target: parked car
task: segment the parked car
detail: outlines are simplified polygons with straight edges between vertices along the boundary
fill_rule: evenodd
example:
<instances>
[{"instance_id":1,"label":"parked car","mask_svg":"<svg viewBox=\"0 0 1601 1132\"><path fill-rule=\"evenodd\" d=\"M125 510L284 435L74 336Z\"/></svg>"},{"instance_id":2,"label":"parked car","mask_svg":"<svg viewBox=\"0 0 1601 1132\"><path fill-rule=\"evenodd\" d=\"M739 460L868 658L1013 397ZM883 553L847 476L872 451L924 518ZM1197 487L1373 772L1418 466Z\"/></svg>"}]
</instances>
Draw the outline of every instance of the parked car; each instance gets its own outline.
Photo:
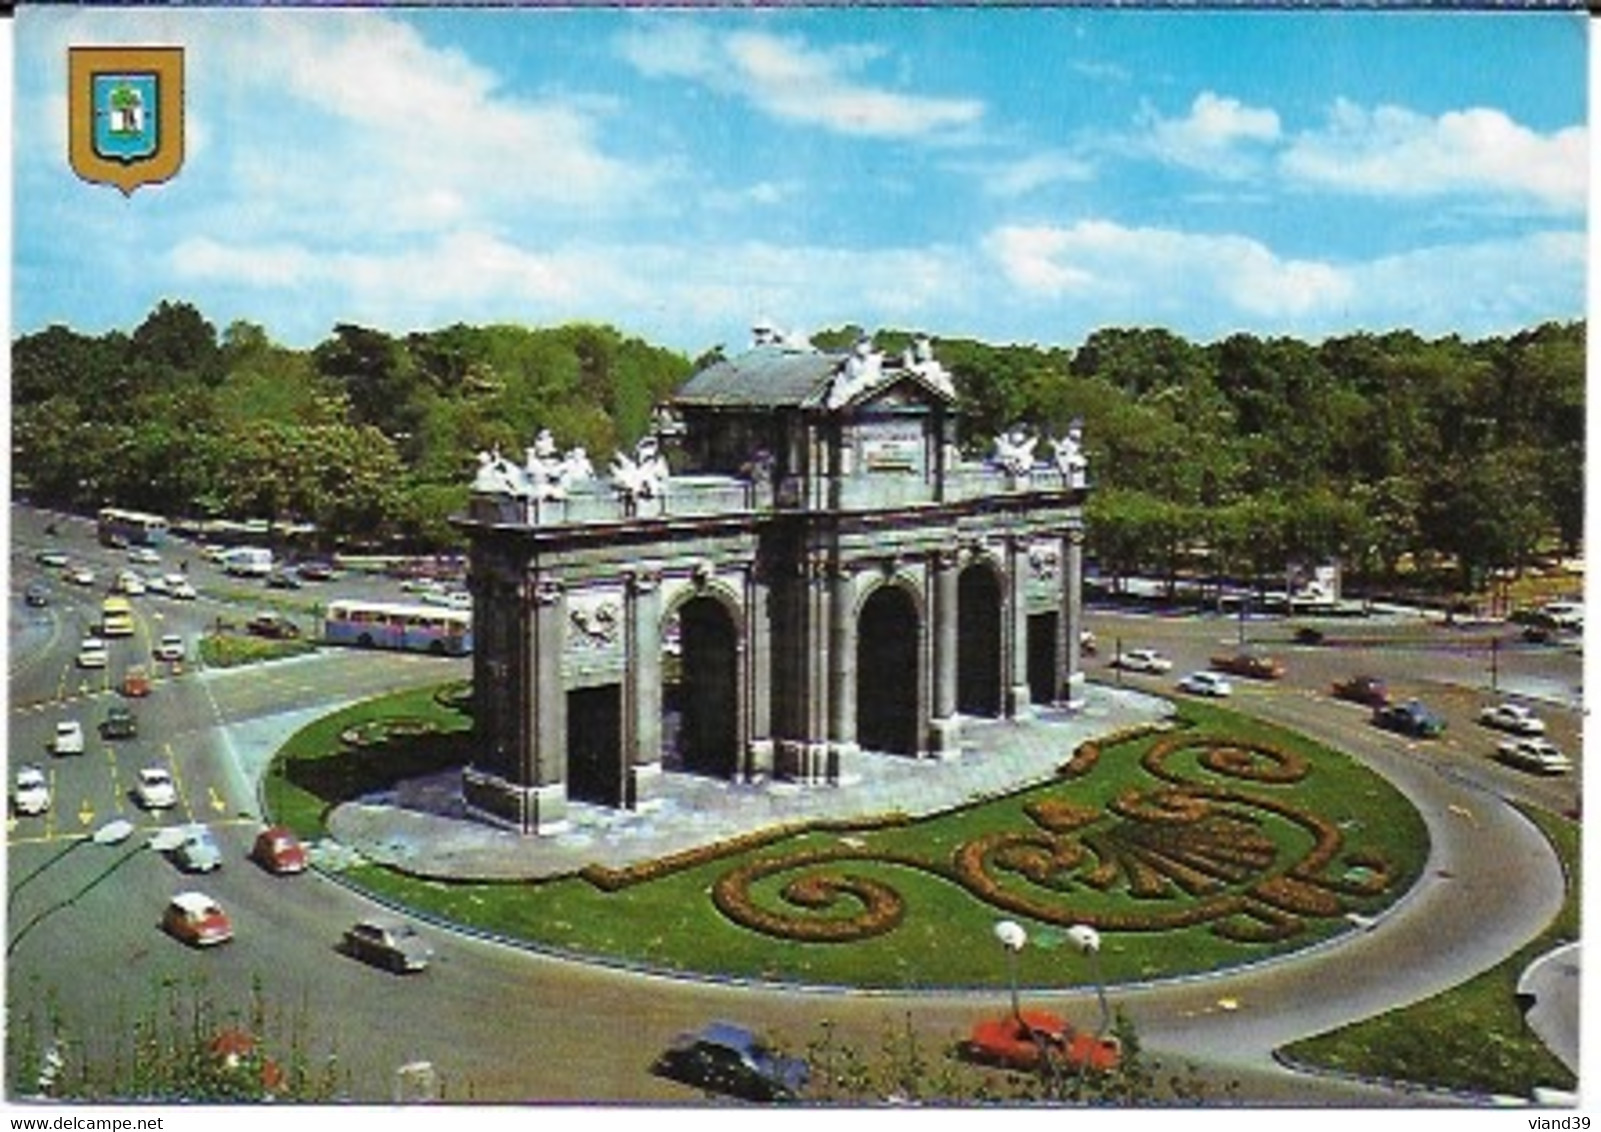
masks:
<instances>
[{"instance_id":1,"label":"parked car","mask_svg":"<svg viewBox=\"0 0 1601 1132\"><path fill-rule=\"evenodd\" d=\"M268 871L280 875L300 873L304 871L308 863L307 851L292 831L282 826L271 826L261 831L254 841L250 855L251 859Z\"/></svg>"},{"instance_id":2,"label":"parked car","mask_svg":"<svg viewBox=\"0 0 1601 1132\"><path fill-rule=\"evenodd\" d=\"M170 773L162 767L146 767L139 770L135 788L135 798L139 805L147 810L165 809L175 806L177 801L176 788Z\"/></svg>"},{"instance_id":3,"label":"parked car","mask_svg":"<svg viewBox=\"0 0 1601 1132\"><path fill-rule=\"evenodd\" d=\"M1565 774L1573 769L1573 761L1548 740L1538 737L1525 737L1505 740L1498 745L1495 757L1509 765L1542 774Z\"/></svg>"},{"instance_id":4,"label":"parked car","mask_svg":"<svg viewBox=\"0 0 1601 1132\"><path fill-rule=\"evenodd\" d=\"M162 635L153 652L155 659L166 662L184 660L186 651L183 637L175 632Z\"/></svg>"},{"instance_id":5,"label":"parked car","mask_svg":"<svg viewBox=\"0 0 1601 1132\"><path fill-rule=\"evenodd\" d=\"M1529 708L1508 702L1484 708L1479 715L1479 723L1525 736L1536 736L1543 735L1546 729L1545 724Z\"/></svg>"},{"instance_id":6,"label":"parked car","mask_svg":"<svg viewBox=\"0 0 1601 1132\"><path fill-rule=\"evenodd\" d=\"M1170 671L1174 663L1153 649L1147 648L1135 648L1123 652L1113 660L1114 666L1133 672L1161 674Z\"/></svg>"},{"instance_id":7,"label":"parked car","mask_svg":"<svg viewBox=\"0 0 1601 1132\"><path fill-rule=\"evenodd\" d=\"M1265 655L1249 652L1239 652L1211 657L1209 667L1216 671L1253 679L1270 680L1282 678L1285 672L1284 666L1276 659Z\"/></svg>"},{"instance_id":8,"label":"parked car","mask_svg":"<svg viewBox=\"0 0 1601 1132\"><path fill-rule=\"evenodd\" d=\"M138 731L137 718L129 708L121 705L113 705L107 709L105 717L99 726L100 735L106 740L136 738Z\"/></svg>"},{"instance_id":9,"label":"parked car","mask_svg":"<svg viewBox=\"0 0 1601 1132\"><path fill-rule=\"evenodd\" d=\"M221 850L208 827L197 824L188 827L183 834L183 838L172 851L173 860L184 871L194 873L214 871L222 866L223 858Z\"/></svg>"},{"instance_id":10,"label":"parked car","mask_svg":"<svg viewBox=\"0 0 1601 1132\"><path fill-rule=\"evenodd\" d=\"M300 635L298 627L278 613L266 611L254 615L246 625L247 633L271 639L295 639Z\"/></svg>"},{"instance_id":11,"label":"parked car","mask_svg":"<svg viewBox=\"0 0 1601 1132\"><path fill-rule=\"evenodd\" d=\"M1335 697L1373 707L1379 707L1389 703L1389 694L1386 684L1377 677L1362 675L1355 675L1332 685L1332 693Z\"/></svg>"},{"instance_id":12,"label":"parked car","mask_svg":"<svg viewBox=\"0 0 1601 1132\"><path fill-rule=\"evenodd\" d=\"M1121 1044L1115 1037L1101 1037L1079 1032L1062 1018L1048 1011L1027 1009L1020 1013L984 1019L975 1024L958 1051L964 1059L1005 1068L1032 1072L1040 1070L1044 1059L1057 1066L1076 1072L1089 1068L1105 1071L1115 1067L1121 1059Z\"/></svg>"},{"instance_id":13,"label":"parked car","mask_svg":"<svg viewBox=\"0 0 1601 1132\"><path fill-rule=\"evenodd\" d=\"M176 894L169 903L162 917L162 927L177 939L196 947L214 946L233 939L232 923L226 913L214 899L198 891L187 891Z\"/></svg>"},{"instance_id":14,"label":"parked car","mask_svg":"<svg viewBox=\"0 0 1601 1132\"><path fill-rule=\"evenodd\" d=\"M109 662L109 653L107 644L103 639L96 637L90 637L82 641L76 660L78 667L88 669L105 668Z\"/></svg>"},{"instance_id":15,"label":"parked car","mask_svg":"<svg viewBox=\"0 0 1601 1132\"><path fill-rule=\"evenodd\" d=\"M1227 679L1216 673L1208 671L1202 671L1189 674L1178 681L1177 686L1179 690L1193 694L1220 698L1230 696L1232 692L1232 685Z\"/></svg>"},{"instance_id":16,"label":"parked car","mask_svg":"<svg viewBox=\"0 0 1601 1132\"><path fill-rule=\"evenodd\" d=\"M1443 733L1446 725L1443 718L1429 709L1416 698L1400 703L1386 704L1375 709L1372 720L1378 726L1417 738L1433 738Z\"/></svg>"},{"instance_id":17,"label":"parked car","mask_svg":"<svg viewBox=\"0 0 1601 1132\"><path fill-rule=\"evenodd\" d=\"M65 551L53 548L48 548L35 553L35 560L37 564L52 568L63 568L69 565L70 559Z\"/></svg>"},{"instance_id":18,"label":"parked car","mask_svg":"<svg viewBox=\"0 0 1601 1132\"><path fill-rule=\"evenodd\" d=\"M52 744L53 752L57 755L79 755L85 752L85 737L81 722L74 720L57 721Z\"/></svg>"},{"instance_id":19,"label":"parked car","mask_svg":"<svg viewBox=\"0 0 1601 1132\"><path fill-rule=\"evenodd\" d=\"M357 922L345 931L342 942L345 952L354 957L399 973L417 972L426 969L433 956L432 949L410 924L400 920L382 917L371 917Z\"/></svg>"},{"instance_id":20,"label":"parked car","mask_svg":"<svg viewBox=\"0 0 1601 1132\"><path fill-rule=\"evenodd\" d=\"M810 1068L804 1060L775 1052L751 1030L735 1023L715 1021L696 1031L681 1034L655 1061L650 1069L656 1075L714 1093L758 1102L797 1101L810 1080Z\"/></svg>"},{"instance_id":21,"label":"parked car","mask_svg":"<svg viewBox=\"0 0 1601 1132\"><path fill-rule=\"evenodd\" d=\"M17 770L12 800L13 812L20 816L36 816L47 812L51 805L51 795L46 775L38 766L26 765Z\"/></svg>"},{"instance_id":22,"label":"parked car","mask_svg":"<svg viewBox=\"0 0 1601 1132\"><path fill-rule=\"evenodd\" d=\"M49 585L42 581L33 581L26 586L24 596L26 605L30 607L47 607L50 603L51 593Z\"/></svg>"}]
</instances>

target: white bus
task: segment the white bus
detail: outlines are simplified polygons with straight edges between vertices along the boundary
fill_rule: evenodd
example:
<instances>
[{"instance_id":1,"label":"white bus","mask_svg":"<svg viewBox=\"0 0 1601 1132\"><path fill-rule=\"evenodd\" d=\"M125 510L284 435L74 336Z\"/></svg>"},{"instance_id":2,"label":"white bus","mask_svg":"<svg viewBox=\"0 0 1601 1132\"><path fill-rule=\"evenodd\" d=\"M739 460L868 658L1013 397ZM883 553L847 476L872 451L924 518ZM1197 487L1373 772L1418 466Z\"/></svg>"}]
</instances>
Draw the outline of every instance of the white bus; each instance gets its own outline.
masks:
<instances>
[{"instance_id":1,"label":"white bus","mask_svg":"<svg viewBox=\"0 0 1601 1132\"><path fill-rule=\"evenodd\" d=\"M158 547L166 540L169 530L169 523L163 516L130 510L108 507L100 510L97 515L97 536L102 545L113 547L143 546Z\"/></svg>"},{"instance_id":2,"label":"white bus","mask_svg":"<svg viewBox=\"0 0 1601 1132\"><path fill-rule=\"evenodd\" d=\"M461 656L470 653L472 647L471 612L461 610L413 604L340 599L330 602L324 621L323 636L328 643L427 652L439 655Z\"/></svg>"}]
</instances>

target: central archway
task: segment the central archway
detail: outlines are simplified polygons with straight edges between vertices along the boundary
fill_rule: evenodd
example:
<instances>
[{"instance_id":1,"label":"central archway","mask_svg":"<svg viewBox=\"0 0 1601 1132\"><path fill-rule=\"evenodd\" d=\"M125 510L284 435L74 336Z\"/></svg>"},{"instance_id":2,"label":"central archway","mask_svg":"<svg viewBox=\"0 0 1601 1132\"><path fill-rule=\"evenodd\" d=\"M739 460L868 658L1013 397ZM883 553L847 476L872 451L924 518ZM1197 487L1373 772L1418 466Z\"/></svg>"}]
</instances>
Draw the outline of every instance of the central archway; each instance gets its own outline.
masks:
<instances>
[{"instance_id":1,"label":"central archway","mask_svg":"<svg viewBox=\"0 0 1601 1132\"><path fill-rule=\"evenodd\" d=\"M731 614L719 599L700 595L684 603L678 610L679 681L664 688L663 707L678 714L677 747L680 767L687 772L733 778L738 770L738 632Z\"/></svg>"},{"instance_id":2,"label":"central archway","mask_svg":"<svg viewBox=\"0 0 1601 1132\"><path fill-rule=\"evenodd\" d=\"M909 594L897 586L884 586L872 594L862 606L858 621L856 678L857 740L863 749L914 755L918 752L919 724L918 695L920 675L919 655L920 629L918 612Z\"/></svg>"}]
</instances>

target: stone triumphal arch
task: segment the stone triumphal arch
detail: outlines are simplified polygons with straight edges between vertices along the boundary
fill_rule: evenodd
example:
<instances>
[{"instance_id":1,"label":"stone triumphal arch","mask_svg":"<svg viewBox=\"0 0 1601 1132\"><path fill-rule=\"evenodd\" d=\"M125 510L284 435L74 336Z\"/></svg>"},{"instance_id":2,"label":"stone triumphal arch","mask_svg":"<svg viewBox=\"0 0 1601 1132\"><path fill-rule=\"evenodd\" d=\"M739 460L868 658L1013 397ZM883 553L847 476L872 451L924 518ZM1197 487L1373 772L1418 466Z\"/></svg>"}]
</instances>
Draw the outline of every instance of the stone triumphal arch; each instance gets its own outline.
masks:
<instances>
[{"instance_id":1,"label":"stone triumphal arch","mask_svg":"<svg viewBox=\"0 0 1601 1132\"><path fill-rule=\"evenodd\" d=\"M959 752L962 716L1024 717L1038 704L1077 705L1083 677L1079 666L1082 510L1087 485L1076 426L1042 459L1022 429L997 437L991 460L965 461L956 448L955 388L926 341L888 357L865 339L847 354L823 351L760 327L750 350L700 369L657 414L652 433L598 476L580 449L562 453L544 433L519 462L484 453L462 526L471 541L469 585L473 594L475 757L464 773L464 798L477 815L531 834L565 829L571 801L648 808L669 773L848 787L860 759L949 757Z\"/></svg>"}]
</instances>

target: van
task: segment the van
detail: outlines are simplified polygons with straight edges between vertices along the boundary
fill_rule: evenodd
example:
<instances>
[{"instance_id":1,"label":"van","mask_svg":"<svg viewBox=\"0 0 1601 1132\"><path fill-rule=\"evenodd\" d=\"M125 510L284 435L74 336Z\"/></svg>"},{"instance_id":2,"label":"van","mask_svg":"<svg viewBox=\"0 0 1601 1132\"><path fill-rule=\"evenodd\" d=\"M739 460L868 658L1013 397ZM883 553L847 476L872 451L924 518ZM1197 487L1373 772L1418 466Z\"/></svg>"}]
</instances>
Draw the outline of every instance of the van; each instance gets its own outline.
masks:
<instances>
[{"instance_id":1,"label":"van","mask_svg":"<svg viewBox=\"0 0 1601 1132\"><path fill-rule=\"evenodd\" d=\"M271 576L273 569L273 556L270 549L258 547L236 547L226 551L222 558L223 567L226 573L237 576L266 577Z\"/></svg>"}]
</instances>

